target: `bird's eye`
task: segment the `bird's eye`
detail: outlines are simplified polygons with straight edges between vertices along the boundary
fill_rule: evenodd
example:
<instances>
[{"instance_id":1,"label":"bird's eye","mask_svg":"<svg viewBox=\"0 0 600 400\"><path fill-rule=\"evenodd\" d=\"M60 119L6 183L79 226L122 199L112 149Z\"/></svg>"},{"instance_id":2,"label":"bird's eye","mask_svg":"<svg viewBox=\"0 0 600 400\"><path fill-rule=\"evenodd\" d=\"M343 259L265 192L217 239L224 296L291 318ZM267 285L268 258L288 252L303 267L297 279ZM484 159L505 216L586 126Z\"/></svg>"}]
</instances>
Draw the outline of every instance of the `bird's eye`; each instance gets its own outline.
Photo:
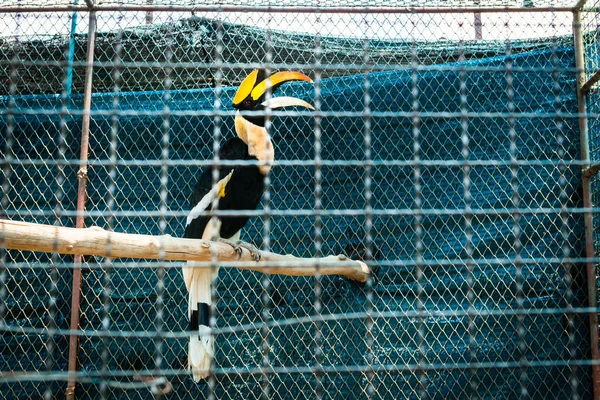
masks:
<instances>
[{"instance_id":1,"label":"bird's eye","mask_svg":"<svg viewBox=\"0 0 600 400\"><path fill-rule=\"evenodd\" d=\"M250 107L252 105L252 101L250 99L246 99L248 100L245 100L244 104L246 105L244 106Z\"/></svg>"}]
</instances>

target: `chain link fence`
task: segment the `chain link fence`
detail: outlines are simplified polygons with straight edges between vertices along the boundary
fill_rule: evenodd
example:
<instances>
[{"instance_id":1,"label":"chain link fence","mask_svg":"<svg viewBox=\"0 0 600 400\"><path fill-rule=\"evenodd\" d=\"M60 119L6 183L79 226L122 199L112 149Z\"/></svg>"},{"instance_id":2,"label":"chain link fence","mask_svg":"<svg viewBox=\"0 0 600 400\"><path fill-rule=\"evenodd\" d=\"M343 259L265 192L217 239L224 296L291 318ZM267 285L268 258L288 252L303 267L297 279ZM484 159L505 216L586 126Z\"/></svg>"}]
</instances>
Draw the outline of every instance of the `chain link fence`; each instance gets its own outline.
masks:
<instances>
[{"instance_id":1,"label":"chain link fence","mask_svg":"<svg viewBox=\"0 0 600 400\"><path fill-rule=\"evenodd\" d=\"M231 102L238 83L254 68L299 70L313 77L314 84L292 82L277 92L315 103L316 111L275 111L271 126L276 158L260 208L242 232L242 238L265 250L305 257L344 253L369 263L373 277L364 285L339 277L289 277L241 270L223 265L214 286L216 347L212 375L197 385L187 370L187 294L178 262L83 257L80 301L73 311L80 318L77 330L71 330L74 279L80 264L74 257L3 249L0 270L0 392L4 398L61 398L75 380L75 398L390 398L590 398L599 393L591 372L598 363L595 255L585 251L588 238L598 250L597 234L586 237L586 217L597 219L597 178L582 180L582 170L598 161L597 83L589 87L586 110L578 112L577 18L580 14L586 82L598 71L598 2L552 1L390 2L237 2L204 3L151 0L108 1L58 0L54 2L0 0L0 110L3 218L62 226L76 226L82 128L85 120L86 73L92 65L88 176L84 224L126 233L183 235L189 196L202 169L211 165L218 144L234 136ZM589 156L587 161L580 140L582 117L587 117ZM69 350L76 354L76 369L69 372ZM91 43L94 62L87 62Z\"/></svg>"}]
</instances>

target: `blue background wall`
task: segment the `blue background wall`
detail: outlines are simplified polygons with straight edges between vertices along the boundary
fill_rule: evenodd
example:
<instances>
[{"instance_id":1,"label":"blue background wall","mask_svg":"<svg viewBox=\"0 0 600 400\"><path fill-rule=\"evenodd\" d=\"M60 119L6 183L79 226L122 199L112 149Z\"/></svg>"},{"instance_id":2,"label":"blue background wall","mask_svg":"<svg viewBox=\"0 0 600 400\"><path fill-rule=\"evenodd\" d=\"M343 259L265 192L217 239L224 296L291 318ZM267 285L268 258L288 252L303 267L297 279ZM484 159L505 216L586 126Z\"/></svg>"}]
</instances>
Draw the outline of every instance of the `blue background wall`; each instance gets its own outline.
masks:
<instances>
[{"instance_id":1,"label":"blue background wall","mask_svg":"<svg viewBox=\"0 0 600 400\"><path fill-rule=\"evenodd\" d=\"M283 372L268 376L272 398L305 398L320 390L329 398L349 398L364 394L370 376L362 368L370 363L376 371L371 381L378 398L418 398L421 391L434 398L465 398L475 391L480 398L518 398L523 384L533 398L569 398L574 390L583 398L591 397L589 368L568 362L590 357L586 316L554 311L569 305L586 306L583 265L559 263L561 258L583 256L583 221L578 213L559 214L561 206L581 207L578 166L567 165L579 159L579 134L577 128L572 48L552 50L428 67L413 74L412 69L369 74L372 175L372 237L378 275L368 287L333 276L320 279L322 315L365 312L370 291L373 311L408 314L404 316L375 318L368 333L366 319L337 319L319 324L322 366L345 372L319 375L321 390L310 368L315 365L315 323L298 323L273 327L268 334L270 364ZM212 158L214 118L193 112L213 110L213 89L185 91L127 93L118 94L96 94L93 99L91 162L108 159L112 126L116 127L116 159L139 162L114 168L114 205L109 206L111 166L94 164L90 173L87 225L101 225L118 231L159 234L161 217L132 214L159 210L161 167L143 162L162 159L165 100L169 106L169 160L206 160ZM365 167L333 161L364 161L364 118L360 116L322 118L322 206L324 210L358 210L350 215L322 216L322 253L341 252L364 240ZM108 316L111 330L133 331L156 328L157 268L114 268L106 276L92 258L83 280L82 329L101 330L103 317ZM68 328L71 278L70 258L58 258L60 268L54 276L44 267L47 256L7 252L7 260L26 263L6 270L6 325ZM4 152L9 131L12 135L11 156L20 159L55 159L78 160L80 115L69 116L61 129L59 97L16 97L13 109L33 112L0 119ZM310 162L289 165L291 161L314 159L314 119L308 116L276 116L272 127L277 159L284 162L272 168L269 206L273 210L312 210L314 206L315 168ZM1 174L7 215L11 218L74 225L74 218L52 216L55 205L74 211L76 164L64 166L65 181L60 183L58 165L17 165ZM257 370L262 364L263 338L259 329L223 334L217 338L216 367L230 374L217 375L215 389L218 398L260 398L264 382ZM216 285L218 327L258 323L264 310L261 274L223 268ZM91 336L81 338L81 371L98 372L104 360L110 370L155 369L155 346L146 338L102 338ZM315 279L271 276L266 307L272 322L315 315ZM314 256L315 216L297 213L269 217L271 250L303 256ZM5 331L0 338L0 371L38 370L47 357L47 337ZM167 167L167 208L176 215L166 217L164 232L181 237L189 194L199 167L182 164ZM321 81L321 106L324 111L362 111L364 107L364 74ZM176 332L185 328L187 299L178 264L168 264L165 274L163 329ZM423 265L416 267L418 235L415 226L416 197L413 158L413 81L418 89L420 198L423 214L420 219ZM463 153L461 111L479 114L466 119L472 209L470 249L467 245L462 159ZM162 368L170 371L185 368L187 345L185 338L164 340ZM25 398L47 387L60 396L65 382L0 384L0 391L10 398ZM197 398L208 393L208 387L184 376L172 378L176 398ZM52 370L66 371L68 339L56 334ZM280 93L314 101L315 91L310 84L289 84ZM256 217L243 237L261 247L264 219ZM96 398L101 387L93 382L78 385L78 398ZM146 398L150 393L107 388L107 395L119 398ZM518 269L514 262L515 226L519 226L522 263ZM224 139L234 136L231 116L225 116L220 130ZM514 132L517 160L532 162L511 168L511 128ZM57 309L47 307L53 276L56 282ZM517 224L509 210L513 208L514 182L521 212ZM228 109L235 89L227 88L220 93ZM421 318L409 313L422 309L440 313ZM520 318L514 312L520 307L537 311ZM512 67L512 95L507 81L506 66ZM524 359L534 364L522 370L517 363ZM2 98L0 108L13 107L7 98ZM505 113L526 113L512 120ZM110 214L108 208L132 215ZM420 362L430 366L428 370L417 369ZM480 363L481 368L470 368L468 362ZM546 117L559 110L563 117ZM468 309L481 313L469 318Z\"/></svg>"}]
</instances>

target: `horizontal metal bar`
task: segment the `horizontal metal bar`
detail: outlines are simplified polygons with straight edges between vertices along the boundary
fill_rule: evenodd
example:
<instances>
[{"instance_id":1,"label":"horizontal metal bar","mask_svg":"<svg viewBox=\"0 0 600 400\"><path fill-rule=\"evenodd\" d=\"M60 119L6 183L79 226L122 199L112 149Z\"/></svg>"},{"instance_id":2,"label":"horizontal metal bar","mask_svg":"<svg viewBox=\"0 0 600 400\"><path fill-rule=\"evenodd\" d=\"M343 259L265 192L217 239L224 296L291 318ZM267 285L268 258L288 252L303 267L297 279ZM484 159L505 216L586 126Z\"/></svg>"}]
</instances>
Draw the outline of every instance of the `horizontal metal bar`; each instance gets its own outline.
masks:
<instances>
[{"instance_id":1,"label":"horizontal metal bar","mask_svg":"<svg viewBox=\"0 0 600 400\"><path fill-rule=\"evenodd\" d=\"M600 365L600 362L586 359L574 359L570 357L566 359L548 360L491 361L487 362L434 363L422 362L414 364L409 363L356 365L349 366L341 365L325 365L301 367L289 366L273 367L211 368L211 374L218 376L226 376L231 375L237 378L255 375L282 375L299 374L303 375L326 374L343 374L388 373L392 372L413 374L417 371L432 371L436 372L453 370L524 369L563 367L567 368ZM0 372L0 383L5 383L39 381L54 381L76 379L80 382L90 384L102 384L117 378L146 377L156 378L158 373L156 369L148 370L128 370L94 371L90 370L74 374L66 372L36 372ZM178 376L185 377L191 374L190 369L160 369L160 377Z\"/></svg>"},{"instance_id":2,"label":"horizontal metal bar","mask_svg":"<svg viewBox=\"0 0 600 400\"><path fill-rule=\"evenodd\" d=\"M462 259L424 259L420 260L408 259L392 259L372 261L363 261L370 267L384 267L400 269L411 269L415 267L426 268L438 268L442 269L464 267L468 264L471 268L478 267L513 267L516 263L525 268L529 265L538 266L542 264L561 266L567 264L572 264L592 262L596 263L600 262L600 256L590 257L591 258L578 257L518 258L473 258L468 260ZM118 259L105 260L101 262L86 262L84 269L89 270L103 270L109 265L113 270L154 269L158 268L171 269L178 269L187 264L181 261L157 261L153 262L147 261L123 262ZM19 263L9 262L5 263L6 268L14 271L31 270L46 270L55 268L59 270L70 270L77 267L74 262L51 262ZM241 268L253 266L272 267L286 265L281 262L235 262L230 261L219 264L221 268ZM214 262L195 262L194 265L198 267L214 267ZM301 264L294 262L292 266L302 266L312 268L316 265L312 263Z\"/></svg>"},{"instance_id":3,"label":"horizontal metal bar","mask_svg":"<svg viewBox=\"0 0 600 400\"><path fill-rule=\"evenodd\" d=\"M586 95L590 90L594 84L598 82L600 79L600 70L597 70L583 85L580 90L581 90L582 95Z\"/></svg>"},{"instance_id":4,"label":"horizontal metal bar","mask_svg":"<svg viewBox=\"0 0 600 400\"><path fill-rule=\"evenodd\" d=\"M244 332L258 331L265 327L270 329L288 326L342 321L363 320L367 317L379 319L407 318L411 319L424 318L453 318L476 317L496 317L519 316L572 315L587 314L600 311L599 308L566 307L560 308L533 309L529 308L499 309L492 310L488 309L448 310L429 311L423 310L410 311L356 312L337 314L320 314L304 317L273 320L266 323L262 322L224 327L214 327L212 333L216 335L221 335ZM174 330L164 331L150 330L136 331L114 330L92 330L88 329L76 330L48 328L38 328L9 325L0 326L0 332L18 333L32 335L71 335L89 338L149 338L176 339L189 337L189 332L185 330Z\"/></svg>"},{"instance_id":5,"label":"horizontal metal bar","mask_svg":"<svg viewBox=\"0 0 600 400\"><path fill-rule=\"evenodd\" d=\"M137 11L144 12L182 12L199 13L203 12L220 13L234 12L239 13L291 13L348 14L436 14L487 13L531 13L550 12L557 13L573 11L573 7L554 7L550 6L542 7L508 7L504 6L494 7L378 7L371 6L367 7L318 7L296 6L246 6L224 5L135 5L131 6L115 5L98 5L92 9L97 12L133 12ZM47 12L89 12L92 8L84 6L22 6L9 6L0 8L0 13Z\"/></svg>"},{"instance_id":6,"label":"horizontal metal bar","mask_svg":"<svg viewBox=\"0 0 600 400\"><path fill-rule=\"evenodd\" d=\"M449 160L425 159L421 158L417 160L413 159L403 160L399 159L385 160L378 159L360 160L321 159L317 162L311 159L303 160L277 160L272 163L273 167L305 167L310 168L316 165L327 167L416 167L414 166L460 168L467 166L477 167L586 167L590 164L579 159L567 159L527 160L523 159L511 160L491 160L475 159L471 160L465 159ZM216 160L212 158L204 160L181 159L155 160L119 159L114 160L106 159L91 159L88 164L93 167L157 168L162 167L197 167L262 165L260 161L246 160ZM49 159L24 159L12 157L8 159L0 159L0 166L10 165L17 166L45 166L49 167L58 166L62 167L79 165L78 159L67 159L63 160Z\"/></svg>"},{"instance_id":7,"label":"horizontal metal bar","mask_svg":"<svg viewBox=\"0 0 600 400\"><path fill-rule=\"evenodd\" d=\"M492 118L509 119L546 119L550 118L575 119L581 118L582 114L572 112L558 113L514 112L467 112L403 111L369 111L274 111L267 113L263 111L255 112L245 111L242 115L253 116L279 116L316 117L325 118L332 117L355 118L398 118L413 119L417 117L423 119L427 118L436 119ZM203 116L208 117L235 117L237 110L214 109L210 110L170 110L166 113L163 109L154 111L129 109L121 110L97 110L90 110L91 116L126 116L164 117L170 116L181 117ZM26 116L33 115L38 117L43 116L81 116L85 113L80 109L71 109L67 111L59 109L21 108L0 109L0 115L14 116L19 115ZM584 115L590 118L600 118L600 113L588 113Z\"/></svg>"},{"instance_id":8,"label":"horizontal metal bar","mask_svg":"<svg viewBox=\"0 0 600 400\"><path fill-rule=\"evenodd\" d=\"M311 63L220 63L188 62L138 61L119 62L109 61L94 61L94 68L135 68L162 69L167 67L177 69L204 69L208 71L239 69L254 69L261 68L284 69L319 69L323 71L336 71L341 70L364 71L370 73L393 71L397 72L402 71L447 72L457 71L466 72L491 72L504 73L508 70L514 73L527 72L540 72L545 73L568 72L575 74L580 71L574 67L524 67L488 66L448 64L388 64L369 63L353 64L337 64L324 62L319 64ZM32 60L10 59L0 61L1 66L25 66L66 67L70 66L77 67L84 67L88 64L83 61L70 62L66 60ZM115 92L105 92L103 93L95 93L95 95L113 95ZM416 43L415 48L422 46L423 44ZM467 47L457 48L457 52ZM336 79L336 75L327 79ZM189 90L205 90L201 88ZM38 96L36 95L23 95L27 96Z\"/></svg>"},{"instance_id":9,"label":"horizontal metal bar","mask_svg":"<svg viewBox=\"0 0 600 400\"><path fill-rule=\"evenodd\" d=\"M587 212L600 213L600 207L586 208L559 207L553 208L503 208L499 209L477 208L470 207L468 211L463 208L449 209L405 208L383 209L369 209L369 213L374 216L392 217L405 216L413 217L417 215L424 216L462 216L466 215L477 216L524 215L545 215L565 213L574 214L582 214ZM197 213L201 216L236 216L259 217L263 216L280 217L311 217L318 216L322 217L341 216L364 216L366 209L298 209L278 210L271 209L267 210L216 210ZM126 217L144 218L157 217L184 218L190 212L186 210L169 211L165 210L143 211L119 211L100 209L98 210L88 210L81 214L77 211L61 210L60 217L76 217L80 215L91 218ZM29 210L3 210L3 215L7 217L33 217L38 216L57 217L56 213L52 210L45 211L28 209Z\"/></svg>"}]
</instances>

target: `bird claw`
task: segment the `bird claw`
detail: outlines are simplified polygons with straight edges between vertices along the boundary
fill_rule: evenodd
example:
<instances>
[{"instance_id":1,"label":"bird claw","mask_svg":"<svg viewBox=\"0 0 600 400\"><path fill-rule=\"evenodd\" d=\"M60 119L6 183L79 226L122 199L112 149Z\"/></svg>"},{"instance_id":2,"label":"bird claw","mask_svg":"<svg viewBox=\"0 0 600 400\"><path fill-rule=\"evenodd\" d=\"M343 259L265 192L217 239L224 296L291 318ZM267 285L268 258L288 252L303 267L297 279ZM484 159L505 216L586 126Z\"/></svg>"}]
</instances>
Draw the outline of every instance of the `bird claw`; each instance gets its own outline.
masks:
<instances>
[{"instance_id":1,"label":"bird claw","mask_svg":"<svg viewBox=\"0 0 600 400\"><path fill-rule=\"evenodd\" d=\"M249 243L239 240L235 242L230 240L221 238L219 241L231 245L238 256L241 257L243 253L243 248L246 248L251 254L254 261L258 262L261 258L260 254L260 250L255 246Z\"/></svg>"},{"instance_id":2,"label":"bird claw","mask_svg":"<svg viewBox=\"0 0 600 400\"><path fill-rule=\"evenodd\" d=\"M251 254L252 257L254 261L258 262L261 258L260 251L257 247L250 243L245 242L240 240L241 241L237 241L238 248L243 247L247 249Z\"/></svg>"},{"instance_id":3,"label":"bird claw","mask_svg":"<svg viewBox=\"0 0 600 400\"><path fill-rule=\"evenodd\" d=\"M230 245L238 256L239 257L241 256L243 251L241 247L235 242L227 239L219 238L219 242L224 243Z\"/></svg>"},{"instance_id":4,"label":"bird claw","mask_svg":"<svg viewBox=\"0 0 600 400\"><path fill-rule=\"evenodd\" d=\"M237 243L234 246L234 251L237 253L238 257L241 257L243 253L242 247Z\"/></svg>"}]
</instances>

